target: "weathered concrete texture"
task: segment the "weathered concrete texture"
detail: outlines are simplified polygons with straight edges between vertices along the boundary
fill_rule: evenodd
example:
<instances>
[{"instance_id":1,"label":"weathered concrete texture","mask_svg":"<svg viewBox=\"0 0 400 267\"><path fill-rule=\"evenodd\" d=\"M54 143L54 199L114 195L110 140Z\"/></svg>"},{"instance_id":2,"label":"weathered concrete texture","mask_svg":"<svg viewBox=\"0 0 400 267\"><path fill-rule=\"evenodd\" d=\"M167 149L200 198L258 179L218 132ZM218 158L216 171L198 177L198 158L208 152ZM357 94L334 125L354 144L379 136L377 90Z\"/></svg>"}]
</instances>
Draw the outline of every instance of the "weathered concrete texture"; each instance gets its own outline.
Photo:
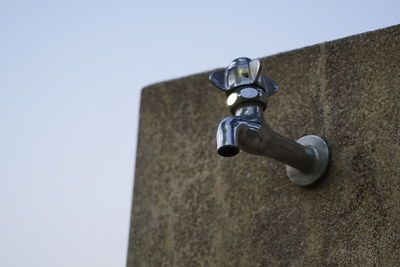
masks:
<instances>
[{"instance_id":1,"label":"weathered concrete texture","mask_svg":"<svg viewBox=\"0 0 400 267\"><path fill-rule=\"evenodd\" d=\"M210 84L206 73L157 84L144 89L142 95L139 137L128 261L128 266L400 266L400 26L385 29L263 58L264 74L279 82L281 91L272 97L265 118L276 131L294 140L306 134L322 135L328 141L332 150L332 162L326 177L320 184L311 188L299 188L287 179L283 164L266 158L241 153L232 159L217 156L215 136L218 123L229 113L225 105L225 95Z\"/></svg>"}]
</instances>

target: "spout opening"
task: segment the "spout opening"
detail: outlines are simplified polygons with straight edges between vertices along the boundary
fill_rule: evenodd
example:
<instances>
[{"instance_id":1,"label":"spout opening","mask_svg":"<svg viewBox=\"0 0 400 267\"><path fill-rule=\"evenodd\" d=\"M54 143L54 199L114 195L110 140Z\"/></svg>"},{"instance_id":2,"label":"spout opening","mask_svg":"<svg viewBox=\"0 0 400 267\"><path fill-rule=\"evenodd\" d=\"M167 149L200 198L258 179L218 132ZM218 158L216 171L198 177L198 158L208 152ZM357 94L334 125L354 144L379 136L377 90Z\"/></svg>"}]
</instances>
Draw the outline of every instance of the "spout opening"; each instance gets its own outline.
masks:
<instances>
[{"instance_id":1,"label":"spout opening","mask_svg":"<svg viewBox=\"0 0 400 267\"><path fill-rule=\"evenodd\" d=\"M230 157L234 156L239 153L240 150L239 147L238 147L234 145L225 145L218 148L217 151L220 156L226 157Z\"/></svg>"}]
</instances>

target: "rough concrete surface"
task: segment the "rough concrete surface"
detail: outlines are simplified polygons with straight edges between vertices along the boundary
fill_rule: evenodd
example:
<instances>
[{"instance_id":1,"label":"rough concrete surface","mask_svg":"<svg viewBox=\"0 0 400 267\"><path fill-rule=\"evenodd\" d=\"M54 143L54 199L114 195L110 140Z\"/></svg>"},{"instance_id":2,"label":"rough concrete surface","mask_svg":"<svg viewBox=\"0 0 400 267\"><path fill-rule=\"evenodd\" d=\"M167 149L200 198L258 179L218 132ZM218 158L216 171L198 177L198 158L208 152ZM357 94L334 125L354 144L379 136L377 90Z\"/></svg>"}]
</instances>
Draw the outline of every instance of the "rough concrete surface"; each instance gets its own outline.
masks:
<instances>
[{"instance_id":1,"label":"rough concrete surface","mask_svg":"<svg viewBox=\"0 0 400 267\"><path fill-rule=\"evenodd\" d=\"M216 127L223 118L230 115L226 107L224 94L209 83L207 72L150 86L142 90L139 135L128 259L127 266L400 266L400 25L384 29L263 58L263 73L279 83L281 90L271 98L265 117L274 130L294 140L306 134L316 134L325 138L330 145L332 162L326 176L322 182L310 188L300 188L288 180L283 164L267 158L241 153L232 158L223 158L216 154Z\"/></svg>"}]
</instances>

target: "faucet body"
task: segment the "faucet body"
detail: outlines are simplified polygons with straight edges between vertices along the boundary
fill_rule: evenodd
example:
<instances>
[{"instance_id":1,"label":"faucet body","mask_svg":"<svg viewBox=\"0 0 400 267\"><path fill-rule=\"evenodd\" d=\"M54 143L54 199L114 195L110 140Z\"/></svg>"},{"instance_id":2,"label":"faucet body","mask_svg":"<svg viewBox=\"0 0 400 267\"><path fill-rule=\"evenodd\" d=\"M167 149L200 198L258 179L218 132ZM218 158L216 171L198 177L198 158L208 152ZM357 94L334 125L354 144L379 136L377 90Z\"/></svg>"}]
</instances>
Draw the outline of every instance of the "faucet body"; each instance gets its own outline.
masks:
<instances>
[{"instance_id":1,"label":"faucet body","mask_svg":"<svg viewBox=\"0 0 400 267\"><path fill-rule=\"evenodd\" d=\"M273 80L261 75L261 65L259 61L246 58L238 58L226 69L211 73L210 80L215 86L227 93L227 105L233 116L227 117L221 121L217 129L217 151L219 155L226 157L234 156L241 150L251 154L266 156L285 163L289 179L299 185L309 185L315 183L324 173L327 167L329 159L329 150L325 141L317 135L306 135L295 142L275 132L265 121L263 112L267 107L269 97L278 91L278 86Z\"/></svg>"}]
</instances>

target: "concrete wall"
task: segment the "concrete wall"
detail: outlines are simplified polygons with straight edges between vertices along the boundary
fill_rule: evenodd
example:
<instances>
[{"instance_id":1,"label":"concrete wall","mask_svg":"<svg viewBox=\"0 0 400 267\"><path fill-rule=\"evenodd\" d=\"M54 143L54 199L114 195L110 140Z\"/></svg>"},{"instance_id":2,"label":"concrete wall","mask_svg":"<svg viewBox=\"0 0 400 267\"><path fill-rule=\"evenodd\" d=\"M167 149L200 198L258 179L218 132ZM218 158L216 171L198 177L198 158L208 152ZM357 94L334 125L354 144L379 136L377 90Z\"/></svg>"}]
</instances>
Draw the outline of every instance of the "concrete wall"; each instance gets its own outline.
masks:
<instances>
[{"instance_id":1,"label":"concrete wall","mask_svg":"<svg viewBox=\"0 0 400 267\"><path fill-rule=\"evenodd\" d=\"M180 79L156 84L144 89L142 95L139 136L128 260L128 266L400 266L400 25L280 54L262 59L264 74L272 78L280 84L281 90L271 98L265 117L274 130L294 140L306 134L318 134L328 141L332 151L331 165L324 180L313 188L300 188L287 179L283 164L266 158L240 153L234 158L223 158L217 155L215 137L217 124L230 113L225 106L225 95L208 82L208 72Z\"/></svg>"}]
</instances>

